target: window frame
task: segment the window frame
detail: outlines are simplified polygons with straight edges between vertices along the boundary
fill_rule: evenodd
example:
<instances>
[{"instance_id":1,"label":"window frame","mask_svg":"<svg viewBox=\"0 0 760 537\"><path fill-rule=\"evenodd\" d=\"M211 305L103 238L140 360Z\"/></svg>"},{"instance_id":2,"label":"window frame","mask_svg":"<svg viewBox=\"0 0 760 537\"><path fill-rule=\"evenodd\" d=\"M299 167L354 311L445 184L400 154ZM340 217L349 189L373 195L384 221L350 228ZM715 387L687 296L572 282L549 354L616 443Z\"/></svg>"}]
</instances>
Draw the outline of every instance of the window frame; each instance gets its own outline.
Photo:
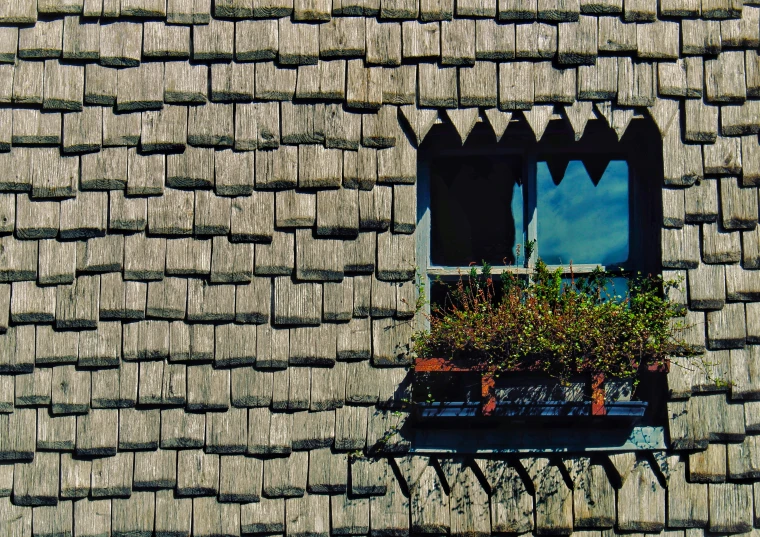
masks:
<instances>
[{"instance_id":1,"label":"window frame","mask_svg":"<svg viewBox=\"0 0 760 537\"><path fill-rule=\"evenodd\" d=\"M566 140L572 133L564 122L552 121L543 138L538 142L523 121L513 120L507 130L508 135L498 142L482 140L469 143L476 137L471 135L466 144L452 145L450 141L442 141L447 135L444 128L428 136L418 155L416 253L421 288L425 297L430 297L431 281L437 278L453 280L468 272L471 267L435 265L431 261L431 241L432 233L430 164L436 157L497 155L522 157L524 184L524 213L525 241L536 240L536 246L526 266L492 265L491 270L495 276L504 272L528 275L532 273L540 247L538 240L537 166L543 156L551 154L579 156L569 160L580 160L583 155L602 155L613 160L622 160L627 163L629 176L629 259L621 265L607 266L596 264L572 264L572 272L576 275L588 274L600 265L604 269L621 269L628 274L638 271L646 273L661 273L659 234L662 223L661 203L656 207L651 207L652 185L662 188L661 172L645 181L647 175L652 175L653 163L640 159L642 132L621 141L601 120L590 120L588 125L597 131L592 139ZM548 265L549 270L562 269L565 274L570 274L570 265ZM650 249L654 235L647 237L647 231L652 232L652 228L656 228L657 243ZM421 315L422 329L428 328L429 323L426 315ZM430 305L427 301L422 310L429 315ZM634 117L632 123L641 124L646 122Z\"/></svg>"}]
</instances>

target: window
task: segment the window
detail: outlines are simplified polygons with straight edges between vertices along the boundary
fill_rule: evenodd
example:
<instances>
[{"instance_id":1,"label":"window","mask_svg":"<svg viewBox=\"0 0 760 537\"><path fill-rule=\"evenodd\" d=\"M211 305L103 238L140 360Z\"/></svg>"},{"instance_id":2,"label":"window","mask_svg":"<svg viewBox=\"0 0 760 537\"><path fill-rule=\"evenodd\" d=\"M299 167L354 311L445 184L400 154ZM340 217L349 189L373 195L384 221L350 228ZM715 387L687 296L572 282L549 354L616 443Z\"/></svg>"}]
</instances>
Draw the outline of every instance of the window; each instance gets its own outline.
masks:
<instances>
[{"instance_id":1,"label":"window","mask_svg":"<svg viewBox=\"0 0 760 537\"><path fill-rule=\"evenodd\" d=\"M464 146L443 126L429 136L421 148L418 193L418 258L428 297L435 301L437 290L429 284L436 279L455 279L473 264L489 263L495 274L504 271L527 272L539 256L551 268L562 267L570 275L570 264L575 275L587 273L598 267L626 272L656 273L660 271L660 248L662 163L659 135L648 121L635 119L621 142L602 121L590 121L582 141L575 141L569 126L554 120L539 143L527 126L519 123L510 126L501 142L496 143L485 125L471 135ZM616 292L625 293L625 278L615 279ZM525 257L527 244L534 244L530 260Z\"/></svg>"},{"instance_id":2,"label":"window","mask_svg":"<svg viewBox=\"0 0 760 537\"><path fill-rule=\"evenodd\" d=\"M463 146L451 126L437 125L419 150L417 258L425 292L431 303L442 301L447 288L431 284L439 279L454 282L474 264L489 263L494 274L506 271L528 275L539 256L553 270L560 266L567 277L586 274L598 267L620 271L621 276L612 280L616 294L626 293L626 276L632 273L656 274L660 272L660 230L662 226L661 188L663 183L661 138L651 120L633 119L621 141L602 119L589 121L583 139L576 141L568 123L563 120L552 121L539 142L524 122L514 120L498 143L486 123L478 125ZM665 421L665 376L653 375L639 386L637 397L647 402L646 416L632 431L611 431L595 436L595 450L625 444L632 449L651 449L664 443L662 426ZM555 435L533 431L520 437L535 444L512 445L501 436L465 436L469 441L451 449L468 451L471 439L481 447L491 441L494 449L544 449L558 438L569 439L574 449L590 449L586 433ZM481 375L463 372L444 379L436 389L450 401L464 401L462 408L472 409L472 401L481 401ZM430 450L443 449L453 429L441 429L419 433L419 446L427 444ZM499 399L514 390L495 381ZM532 388L535 384L528 374L521 373ZM482 426L469 421L467 428Z\"/></svg>"}]
</instances>

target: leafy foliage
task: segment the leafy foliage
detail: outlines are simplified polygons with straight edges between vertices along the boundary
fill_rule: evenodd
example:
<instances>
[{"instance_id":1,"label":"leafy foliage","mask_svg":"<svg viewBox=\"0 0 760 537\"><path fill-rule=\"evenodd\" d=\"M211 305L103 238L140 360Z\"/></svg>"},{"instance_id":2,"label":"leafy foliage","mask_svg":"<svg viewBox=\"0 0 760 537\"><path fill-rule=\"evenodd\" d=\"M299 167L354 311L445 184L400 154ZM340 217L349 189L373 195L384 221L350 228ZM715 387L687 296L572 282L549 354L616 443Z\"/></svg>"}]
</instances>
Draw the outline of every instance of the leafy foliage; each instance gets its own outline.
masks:
<instances>
[{"instance_id":1,"label":"leafy foliage","mask_svg":"<svg viewBox=\"0 0 760 537\"><path fill-rule=\"evenodd\" d=\"M676 318L682 315L682 309L667 298L667 291L679 284L674 281L665 281L660 277L634 276L628 279L628 288L624 295L615 295L610 289L612 275L598 268L586 277L564 279L561 270L552 271L539 259L531 276L505 273L496 281L485 263L479 270L474 267L455 284L448 286L445 305L433 306L430 317L430 330L416 334L414 342L415 352L419 356L469 359L479 364L495 367L497 372L516 371L537 371L565 380L578 373L588 373L625 378L635 377L643 364L663 363L670 355L691 355L691 348L678 338L683 326Z\"/></svg>"}]
</instances>

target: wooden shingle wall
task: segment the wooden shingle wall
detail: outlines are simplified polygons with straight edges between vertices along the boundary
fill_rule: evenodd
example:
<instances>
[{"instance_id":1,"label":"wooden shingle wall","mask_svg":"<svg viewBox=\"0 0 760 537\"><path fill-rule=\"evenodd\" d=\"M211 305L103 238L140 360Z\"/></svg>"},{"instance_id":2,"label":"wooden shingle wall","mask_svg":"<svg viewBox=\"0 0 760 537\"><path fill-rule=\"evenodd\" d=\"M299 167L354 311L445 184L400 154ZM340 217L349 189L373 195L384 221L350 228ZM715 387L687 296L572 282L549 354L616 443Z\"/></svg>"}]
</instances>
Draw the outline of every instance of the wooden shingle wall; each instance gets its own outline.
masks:
<instances>
[{"instance_id":1,"label":"wooden shingle wall","mask_svg":"<svg viewBox=\"0 0 760 537\"><path fill-rule=\"evenodd\" d=\"M363 535L398 537L414 532L476 536L505 532L600 537L602 532L666 532L671 537L695 537L705 532L748 533L760 522L760 230L757 226L760 177L760 3L752 0L244 0L1 0L0 5L0 536L94 536ZM538 139L556 113L581 137L588 121L603 121L622 137L634 116L650 115L661 132L664 163L662 261L668 276L685 277L688 339L706 347L711 373L673 366L668 413L670 452L595 456L454 458L410 456L405 438L387 434L402 420L415 260L416 149L437 120L452 123L464 142L478 121L485 121L499 139L512 121L526 121ZM356 456L379 448L391 458Z\"/></svg>"}]
</instances>

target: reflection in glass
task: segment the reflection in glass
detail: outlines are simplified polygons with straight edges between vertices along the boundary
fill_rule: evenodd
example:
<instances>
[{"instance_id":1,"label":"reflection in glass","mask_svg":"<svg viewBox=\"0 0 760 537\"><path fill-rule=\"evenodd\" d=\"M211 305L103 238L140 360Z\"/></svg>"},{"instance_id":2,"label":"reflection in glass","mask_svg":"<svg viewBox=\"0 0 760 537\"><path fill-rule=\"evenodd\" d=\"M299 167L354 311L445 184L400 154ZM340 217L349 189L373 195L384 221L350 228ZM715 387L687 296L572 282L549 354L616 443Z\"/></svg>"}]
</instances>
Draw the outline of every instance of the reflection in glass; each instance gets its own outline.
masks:
<instances>
[{"instance_id":1,"label":"reflection in glass","mask_svg":"<svg viewBox=\"0 0 760 537\"><path fill-rule=\"evenodd\" d=\"M614 265L626 262L629 255L629 181L628 164L624 161L611 161L596 185L581 161L570 161L562 177L553 180L547 162L538 162L537 175L538 255L548 264L585 264Z\"/></svg>"},{"instance_id":2,"label":"reflection in glass","mask_svg":"<svg viewBox=\"0 0 760 537\"><path fill-rule=\"evenodd\" d=\"M439 158L431 164L430 176L431 194L430 206L431 214L431 261L434 265L453 266L464 266L485 261L493 265L514 265L516 261L516 245L524 243L522 168L519 158L476 156L476 157Z\"/></svg>"}]
</instances>

